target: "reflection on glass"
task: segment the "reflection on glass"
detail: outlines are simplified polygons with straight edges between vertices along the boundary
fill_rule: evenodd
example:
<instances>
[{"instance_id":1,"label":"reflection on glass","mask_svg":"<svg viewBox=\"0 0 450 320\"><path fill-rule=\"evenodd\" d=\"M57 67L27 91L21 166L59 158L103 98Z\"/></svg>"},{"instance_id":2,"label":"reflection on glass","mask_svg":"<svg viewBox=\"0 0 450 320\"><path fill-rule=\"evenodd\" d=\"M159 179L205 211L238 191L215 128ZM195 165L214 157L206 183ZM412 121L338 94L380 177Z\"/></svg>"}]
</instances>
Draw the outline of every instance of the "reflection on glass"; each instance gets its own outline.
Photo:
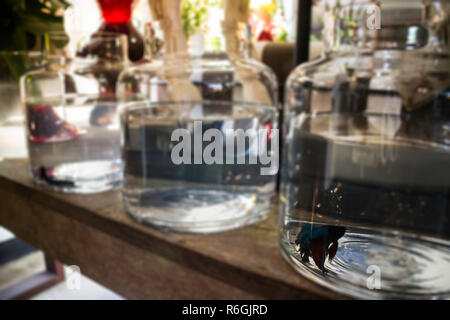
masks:
<instances>
[{"instance_id":1,"label":"reflection on glass","mask_svg":"<svg viewBox=\"0 0 450 320\"><path fill-rule=\"evenodd\" d=\"M445 38L438 41L432 40L445 28L439 19L448 20L448 1L428 1L425 7L434 27L424 24L429 30L428 43L424 46L412 49L398 44L402 37L388 38L390 25L382 25L386 30L381 33L366 28L366 15L358 3L353 9L357 32L352 32L345 20L348 14L337 15L341 37L337 39L332 50L319 59L296 69L288 81L285 111L285 147L281 193L281 242L284 255L301 274L321 284L347 295L370 298L448 298L450 294L450 209L449 198L450 176L450 116L449 111L450 57ZM381 288L370 290L369 282L372 268L381 270ZM389 10L385 11L386 21L403 9L400 1L390 1ZM343 7L343 13L348 12L349 7Z\"/></svg>"},{"instance_id":2,"label":"reflection on glass","mask_svg":"<svg viewBox=\"0 0 450 320\"><path fill-rule=\"evenodd\" d=\"M275 146L270 142L271 136L270 131L277 128L277 113L275 108L258 105L204 101L202 102L158 103L137 102L126 105L122 114L122 157L124 165L124 180L123 199L126 210L139 221L166 230L194 233L208 233L228 230L244 226L261 220L267 216L274 190L277 168L270 168L270 164L259 161L260 143L267 144L266 154L276 154ZM265 130L266 136L246 135L249 129L257 133L261 129ZM265 174L260 174L265 170L272 171Z\"/></svg>"},{"instance_id":3,"label":"reflection on glass","mask_svg":"<svg viewBox=\"0 0 450 320\"><path fill-rule=\"evenodd\" d=\"M122 173L120 163L119 126L115 88L117 78L126 63L126 36L105 33L100 36L89 38L82 42L75 61L66 61L61 64L54 62L48 64L45 68L27 73L21 78L22 98L25 104L27 139L31 170L34 181L38 186L57 191L83 193L103 191L120 186Z\"/></svg>"}]
</instances>

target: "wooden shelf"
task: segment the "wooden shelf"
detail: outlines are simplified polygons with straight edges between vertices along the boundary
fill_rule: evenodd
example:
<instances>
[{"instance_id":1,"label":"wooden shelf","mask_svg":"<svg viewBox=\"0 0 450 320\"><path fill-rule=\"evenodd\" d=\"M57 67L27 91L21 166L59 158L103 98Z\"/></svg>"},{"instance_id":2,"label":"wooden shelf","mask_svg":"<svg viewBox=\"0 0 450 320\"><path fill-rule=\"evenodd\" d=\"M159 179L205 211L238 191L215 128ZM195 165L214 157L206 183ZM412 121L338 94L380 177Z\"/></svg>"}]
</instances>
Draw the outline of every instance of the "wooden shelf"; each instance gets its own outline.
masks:
<instances>
[{"instance_id":1,"label":"wooden shelf","mask_svg":"<svg viewBox=\"0 0 450 320\"><path fill-rule=\"evenodd\" d=\"M278 299L330 299L342 297L316 285L297 274L282 258L278 242L278 218L275 204L269 219L262 223L246 228L220 234L201 236L164 233L138 224L122 208L120 192L108 192L91 195L71 195L42 191L33 185L28 173L26 159L0 161L0 224L9 229L19 237L65 264L79 266L82 273L127 298L136 299L257 299L261 298Z\"/></svg>"}]
</instances>

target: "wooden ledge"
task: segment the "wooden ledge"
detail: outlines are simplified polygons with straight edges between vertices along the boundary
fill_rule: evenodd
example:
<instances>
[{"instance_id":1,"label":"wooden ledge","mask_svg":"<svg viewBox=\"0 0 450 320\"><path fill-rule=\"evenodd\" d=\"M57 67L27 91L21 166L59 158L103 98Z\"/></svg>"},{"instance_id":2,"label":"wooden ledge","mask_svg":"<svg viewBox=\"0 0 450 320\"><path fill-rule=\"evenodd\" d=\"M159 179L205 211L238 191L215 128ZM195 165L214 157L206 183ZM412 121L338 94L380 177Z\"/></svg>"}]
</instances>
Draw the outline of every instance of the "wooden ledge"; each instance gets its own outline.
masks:
<instances>
[{"instance_id":1,"label":"wooden ledge","mask_svg":"<svg viewBox=\"0 0 450 320\"><path fill-rule=\"evenodd\" d=\"M262 223L246 228L220 234L201 236L164 233L138 224L123 211L120 192L108 192L92 195L71 195L42 191L33 185L28 173L26 160L0 160L0 224L9 229L19 237L65 264L79 266L82 273L127 298L136 299L257 299L261 298L278 299L334 299L343 297L316 285L297 274L282 258L278 242L278 221L276 205L271 213L269 219Z\"/></svg>"}]
</instances>

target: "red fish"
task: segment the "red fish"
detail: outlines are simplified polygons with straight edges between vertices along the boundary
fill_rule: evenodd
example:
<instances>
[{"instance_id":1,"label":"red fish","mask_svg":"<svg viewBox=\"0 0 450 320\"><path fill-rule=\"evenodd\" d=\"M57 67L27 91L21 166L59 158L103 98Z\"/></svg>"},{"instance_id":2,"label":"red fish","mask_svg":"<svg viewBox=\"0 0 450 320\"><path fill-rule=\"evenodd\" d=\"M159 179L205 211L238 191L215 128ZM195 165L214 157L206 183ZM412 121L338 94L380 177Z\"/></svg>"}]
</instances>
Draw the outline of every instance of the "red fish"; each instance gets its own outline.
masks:
<instances>
[{"instance_id":1,"label":"red fish","mask_svg":"<svg viewBox=\"0 0 450 320\"><path fill-rule=\"evenodd\" d=\"M77 127L68 123L57 114L53 107L37 105L38 106L27 106L28 119L28 128L31 140L35 142L52 142L72 140L78 137L79 133Z\"/></svg>"}]
</instances>

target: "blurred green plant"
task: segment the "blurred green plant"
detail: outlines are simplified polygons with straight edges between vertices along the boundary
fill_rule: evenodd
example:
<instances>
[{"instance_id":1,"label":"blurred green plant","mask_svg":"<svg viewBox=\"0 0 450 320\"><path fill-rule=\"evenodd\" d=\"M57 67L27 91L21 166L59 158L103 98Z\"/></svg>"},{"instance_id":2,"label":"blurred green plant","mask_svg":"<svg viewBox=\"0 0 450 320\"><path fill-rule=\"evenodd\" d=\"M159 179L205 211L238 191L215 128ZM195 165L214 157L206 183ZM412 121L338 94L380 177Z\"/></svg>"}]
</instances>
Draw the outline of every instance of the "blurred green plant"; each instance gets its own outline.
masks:
<instances>
[{"instance_id":1,"label":"blurred green plant","mask_svg":"<svg viewBox=\"0 0 450 320\"><path fill-rule=\"evenodd\" d=\"M280 28L279 32L276 34L274 40L276 41L283 42L287 42L288 40L288 33L286 29L284 28Z\"/></svg>"},{"instance_id":2,"label":"blurred green plant","mask_svg":"<svg viewBox=\"0 0 450 320\"><path fill-rule=\"evenodd\" d=\"M182 0L181 7L181 15L183 23L183 29L185 34L188 39L195 33L206 33L207 29L206 21L208 20L209 8L214 7L223 7L223 0Z\"/></svg>"},{"instance_id":3,"label":"blurred green plant","mask_svg":"<svg viewBox=\"0 0 450 320\"><path fill-rule=\"evenodd\" d=\"M15 77L18 78L26 71L26 55L12 55L7 53L13 51L29 51L33 49L37 43L37 39L54 32L64 33L63 18L63 11L71 5L66 0L0 0L0 56L5 62ZM58 47L64 46L68 40L68 36L66 41L53 44Z\"/></svg>"},{"instance_id":4,"label":"blurred green plant","mask_svg":"<svg viewBox=\"0 0 450 320\"><path fill-rule=\"evenodd\" d=\"M182 0L181 9L181 15L183 23L183 29L186 36L188 38L194 34L199 32L204 34L206 27L206 23L208 16L208 0Z\"/></svg>"},{"instance_id":5,"label":"blurred green plant","mask_svg":"<svg viewBox=\"0 0 450 320\"><path fill-rule=\"evenodd\" d=\"M213 36L206 39L206 46L210 48L211 48L212 51L217 52L221 50L222 48L222 41L220 37L218 36Z\"/></svg>"}]
</instances>

